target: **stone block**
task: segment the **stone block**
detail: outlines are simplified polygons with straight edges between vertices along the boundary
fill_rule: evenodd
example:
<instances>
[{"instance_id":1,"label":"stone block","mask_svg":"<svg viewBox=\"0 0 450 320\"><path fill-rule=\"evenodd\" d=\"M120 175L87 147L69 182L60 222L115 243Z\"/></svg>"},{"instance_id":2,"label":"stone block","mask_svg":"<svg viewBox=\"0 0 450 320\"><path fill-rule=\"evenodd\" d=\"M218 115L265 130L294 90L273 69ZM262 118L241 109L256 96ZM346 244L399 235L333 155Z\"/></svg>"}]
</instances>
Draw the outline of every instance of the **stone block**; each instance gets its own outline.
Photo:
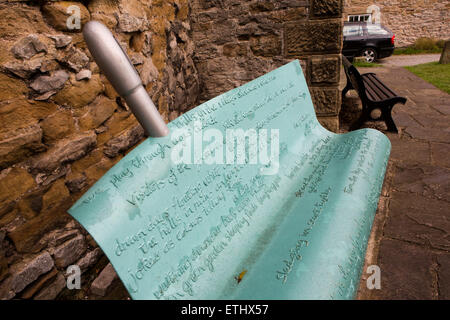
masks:
<instances>
[{"instance_id":1,"label":"stone block","mask_svg":"<svg viewBox=\"0 0 450 320\"><path fill-rule=\"evenodd\" d=\"M67 187L71 193L75 193L79 192L87 186L86 182L87 178L84 174L78 173L74 173L72 172L66 176L66 182L65 182Z\"/></svg>"},{"instance_id":2,"label":"stone block","mask_svg":"<svg viewBox=\"0 0 450 320\"><path fill-rule=\"evenodd\" d=\"M29 91L24 82L20 80L2 73L0 73L0 101L5 101L22 97Z\"/></svg>"},{"instance_id":3,"label":"stone block","mask_svg":"<svg viewBox=\"0 0 450 320\"><path fill-rule=\"evenodd\" d=\"M148 23L147 19L139 17L134 16L128 13L123 13L125 14L117 14L115 15L118 22L118 27L120 32L124 32L128 33L135 32L140 32L144 31L148 29Z\"/></svg>"},{"instance_id":4,"label":"stone block","mask_svg":"<svg viewBox=\"0 0 450 320\"><path fill-rule=\"evenodd\" d=\"M37 58L29 61L11 61L3 65L8 71L24 79L27 79L34 75L42 66L42 59Z\"/></svg>"},{"instance_id":5,"label":"stone block","mask_svg":"<svg viewBox=\"0 0 450 320\"><path fill-rule=\"evenodd\" d=\"M337 17L341 17L343 8L343 0L312 0L311 5L310 17L315 18L322 18Z\"/></svg>"},{"instance_id":6,"label":"stone block","mask_svg":"<svg viewBox=\"0 0 450 320\"><path fill-rule=\"evenodd\" d=\"M42 144L42 130L38 124L36 124L29 127L15 130L9 133L6 137L2 137L0 143L0 170L4 169L19 162L28 157L36 153L41 152L46 150L46 146Z\"/></svg>"},{"instance_id":7,"label":"stone block","mask_svg":"<svg viewBox=\"0 0 450 320\"><path fill-rule=\"evenodd\" d=\"M11 50L15 57L21 59L29 59L38 53L43 52L47 52L47 47L44 43L40 41L37 35L33 34L25 37L21 39L13 46Z\"/></svg>"},{"instance_id":8,"label":"stone block","mask_svg":"<svg viewBox=\"0 0 450 320\"><path fill-rule=\"evenodd\" d=\"M41 242L44 241L46 242L48 247L57 247L66 242L80 235L80 231L76 229L70 230L61 229L57 229L52 231L45 235L43 239L40 240Z\"/></svg>"},{"instance_id":9,"label":"stone block","mask_svg":"<svg viewBox=\"0 0 450 320\"><path fill-rule=\"evenodd\" d=\"M49 210L56 206L57 204L67 202L65 201L70 201L70 196L68 191L64 184L64 183L63 179L59 179L51 185L47 192L43 195L42 200L42 209L40 210Z\"/></svg>"},{"instance_id":10,"label":"stone block","mask_svg":"<svg viewBox=\"0 0 450 320\"><path fill-rule=\"evenodd\" d=\"M140 141L144 136L144 130L140 124L138 124L128 129L127 129L118 136L113 138L106 143L104 149L104 154L108 157L112 158L116 157L119 153L124 152L128 150Z\"/></svg>"},{"instance_id":11,"label":"stone block","mask_svg":"<svg viewBox=\"0 0 450 320\"><path fill-rule=\"evenodd\" d=\"M271 57L276 56L281 54L282 50L282 43L281 38L277 35L263 35L265 36L250 37L250 47L254 55L258 56Z\"/></svg>"},{"instance_id":12,"label":"stone block","mask_svg":"<svg viewBox=\"0 0 450 320\"><path fill-rule=\"evenodd\" d=\"M269 1L259 1L254 3L253 2L250 6L250 9L252 13L256 13L267 12L273 11L275 8L275 4Z\"/></svg>"},{"instance_id":13,"label":"stone block","mask_svg":"<svg viewBox=\"0 0 450 320\"><path fill-rule=\"evenodd\" d=\"M98 74L94 74L91 79L82 81L76 81L71 85L67 85L59 92L53 97L54 101L60 105L78 108L85 106L94 101L99 94L104 91L104 87L100 78Z\"/></svg>"},{"instance_id":14,"label":"stone block","mask_svg":"<svg viewBox=\"0 0 450 320\"><path fill-rule=\"evenodd\" d=\"M32 89L41 94L46 93L51 91L55 93L64 87L64 85L69 78L69 74L63 70L58 70L49 76L45 76L45 75L37 77L30 85Z\"/></svg>"},{"instance_id":15,"label":"stone block","mask_svg":"<svg viewBox=\"0 0 450 320\"><path fill-rule=\"evenodd\" d=\"M82 70L76 74L76 80L79 81L84 80L88 80L92 77L92 73L91 71L87 69L84 69Z\"/></svg>"},{"instance_id":16,"label":"stone block","mask_svg":"<svg viewBox=\"0 0 450 320\"><path fill-rule=\"evenodd\" d=\"M40 276L46 273L52 269L54 265L54 262L48 252L44 252L34 257L27 259L12 267L11 269L13 276L10 284L10 288L14 293L18 293L22 291L26 287Z\"/></svg>"},{"instance_id":17,"label":"stone block","mask_svg":"<svg viewBox=\"0 0 450 320\"><path fill-rule=\"evenodd\" d=\"M57 48L63 48L69 45L72 41L72 37L67 35L62 34L60 35L49 35L50 38L54 40L56 49Z\"/></svg>"},{"instance_id":18,"label":"stone block","mask_svg":"<svg viewBox=\"0 0 450 320\"><path fill-rule=\"evenodd\" d=\"M47 287L41 290L34 298L36 300L54 300L58 295L66 286L66 280L63 274L59 273L58 274L55 280Z\"/></svg>"},{"instance_id":19,"label":"stone block","mask_svg":"<svg viewBox=\"0 0 450 320\"><path fill-rule=\"evenodd\" d=\"M86 271L86 270L97 262L103 254L101 249L99 248L95 248L94 250L90 251L83 257L79 259L76 263L80 268L82 272Z\"/></svg>"},{"instance_id":20,"label":"stone block","mask_svg":"<svg viewBox=\"0 0 450 320\"><path fill-rule=\"evenodd\" d=\"M54 113L57 109L57 104L46 102L41 102L22 99L18 99L16 100L5 100L0 109L0 140L6 139L21 134L20 129L31 127L38 124L39 120L44 118Z\"/></svg>"},{"instance_id":21,"label":"stone block","mask_svg":"<svg viewBox=\"0 0 450 320\"><path fill-rule=\"evenodd\" d=\"M247 46L246 42L241 42L243 43L233 43L225 44L223 47L223 54L228 57L245 56L247 53Z\"/></svg>"},{"instance_id":22,"label":"stone block","mask_svg":"<svg viewBox=\"0 0 450 320\"><path fill-rule=\"evenodd\" d=\"M80 72L80 71L88 66L89 60L88 56L81 50L72 46L68 49L69 50L59 52L57 59L60 62L64 64L76 72Z\"/></svg>"},{"instance_id":23,"label":"stone block","mask_svg":"<svg viewBox=\"0 0 450 320\"><path fill-rule=\"evenodd\" d=\"M339 120L337 116L333 117L318 117L318 120L321 125L330 131L337 133L339 130Z\"/></svg>"},{"instance_id":24,"label":"stone block","mask_svg":"<svg viewBox=\"0 0 450 320\"><path fill-rule=\"evenodd\" d=\"M18 39L21 35L26 35L32 32L42 34L48 33L52 31L50 27L45 22L42 16L39 5L30 5L23 0L21 4L11 3L14 1L1 1L0 6L0 17L7 17L7 19L0 19L0 39L14 40ZM1 56L9 50L2 49L0 55Z\"/></svg>"},{"instance_id":25,"label":"stone block","mask_svg":"<svg viewBox=\"0 0 450 320\"><path fill-rule=\"evenodd\" d=\"M329 56L321 57L315 56L310 58L310 73L309 71L310 79L311 84L322 84L320 83L329 84L335 84L339 82L340 76L340 68L341 60L339 56Z\"/></svg>"},{"instance_id":26,"label":"stone block","mask_svg":"<svg viewBox=\"0 0 450 320\"><path fill-rule=\"evenodd\" d=\"M36 186L36 183L32 176L24 169L16 167L9 169L5 170L0 176L0 207L3 208L9 205L9 203L14 202L26 192ZM0 217L5 213L0 213ZM5 210L0 210L2 212Z\"/></svg>"},{"instance_id":27,"label":"stone block","mask_svg":"<svg viewBox=\"0 0 450 320\"><path fill-rule=\"evenodd\" d=\"M57 30L66 31L80 32L82 28L78 29L70 30L67 25L67 21L73 12L68 11L68 7L75 6L79 8L80 15L81 21L80 20L81 27L90 20L90 14L87 8L83 4L79 2L69 1L54 1L46 4L42 7L43 16L48 23Z\"/></svg>"},{"instance_id":28,"label":"stone block","mask_svg":"<svg viewBox=\"0 0 450 320\"><path fill-rule=\"evenodd\" d=\"M341 20L328 20L326 21L319 20L315 21L290 22L286 24L284 28L285 46L285 54L288 56L300 56L305 54L320 53L334 53L338 54L341 52L342 44L342 24Z\"/></svg>"},{"instance_id":29,"label":"stone block","mask_svg":"<svg viewBox=\"0 0 450 320\"><path fill-rule=\"evenodd\" d=\"M65 242L56 248L53 254L55 260L55 264L59 267L65 267L71 264L80 259L80 258L85 252L87 248L85 240L83 235L80 235L70 240Z\"/></svg>"},{"instance_id":30,"label":"stone block","mask_svg":"<svg viewBox=\"0 0 450 320\"><path fill-rule=\"evenodd\" d=\"M310 89L311 95L316 112L317 115L336 115L339 113L340 103L340 96L341 98L340 91L336 88L320 88L314 87Z\"/></svg>"},{"instance_id":31,"label":"stone block","mask_svg":"<svg viewBox=\"0 0 450 320\"><path fill-rule=\"evenodd\" d=\"M34 172L51 172L61 165L65 164L65 163L77 160L83 157L96 146L96 135L93 131L88 133L80 134L73 137L61 140L53 147L49 151L30 160L30 166Z\"/></svg>"},{"instance_id":32,"label":"stone block","mask_svg":"<svg viewBox=\"0 0 450 320\"><path fill-rule=\"evenodd\" d=\"M36 253L46 247L46 242L38 241L49 232L65 225L70 220L70 216L66 212L72 203L67 201L54 207L50 210L41 212L38 216L15 228L8 234L14 244L16 250L20 253Z\"/></svg>"},{"instance_id":33,"label":"stone block","mask_svg":"<svg viewBox=\"0 0 450 320\"><path fill-rule=\"evenodd\" d=\"M111 100L106 97L102 95L97 97L95 101L87 107L87 111L79 120L79 124L81 129L86 130L94 129L98 127L108 119L112 116L117 107L116 101Z\"/></svg>"},{"instance_id":34,"label":"stone block","mask_svg":"<svg viewBox=\"0 0 450 320\"><path fill-rule=\"evenodd\" d=\"M35 282L30 285L22 292L21 297L23 299L29 299L31 298L40 290L47 284L53 281L58 274L58 270L54 267L51 271L39 277Z\"/></svg>"},{"instance_id":35,"label":"stone block","mask_svg":"<svg viewBox=\"0 0 450 320\"><path fill-rule=\"evenodd\" d=\"M40 124L43 132L43 136L46 142L52 142L67 136L75 130L75 122L71 112L67 110L62 110L44 119Z\"/></svg>"},{"instance_id":36,"label":"stone block","mask_svg":"<svg viewBox=\"0 0 450 320\"><path fill-rule=\"evenodd\" d=\"M114 282L114 280L118 279L118 277L114 269L111 264L110 262L102 271L98 277L94 280L91 286L91 292L96 295L101 296L105 296L110 288L111 288Z\"/></svg>"}]
</instances>

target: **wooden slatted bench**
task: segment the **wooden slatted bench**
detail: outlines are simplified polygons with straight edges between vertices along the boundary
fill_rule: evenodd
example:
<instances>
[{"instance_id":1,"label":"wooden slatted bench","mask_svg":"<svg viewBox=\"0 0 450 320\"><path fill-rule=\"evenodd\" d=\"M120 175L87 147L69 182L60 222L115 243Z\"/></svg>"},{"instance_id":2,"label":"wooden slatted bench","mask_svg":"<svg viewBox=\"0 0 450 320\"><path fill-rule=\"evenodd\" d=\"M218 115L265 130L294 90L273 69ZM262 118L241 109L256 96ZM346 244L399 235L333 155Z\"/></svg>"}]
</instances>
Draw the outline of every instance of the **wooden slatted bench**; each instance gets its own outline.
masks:
<instances>
[{"instance_id":1,"label":"wooden slatted bench","mask_svg":"<svg viewBox=\"0 0 450 320\"><path fill-rule=\"evenodd\" d=\"M358 70L343 56L343 63L347 79L347 84L342 93L343 100L347 92L352 89L356 90L362 102L362 113L358 120L352 125L350 129L353 130L360 128L363 123L369 119L383 121L386 123L388 131L394 132L398 132L397 128L392 118L392 110L395 104L400 103L405 104L407 100L405 97L398 96L394 91L387 86L373 73L360 74ZM381 115L378 119L372 118L372 111L377 109L381 110Z\"/></svg>"}]
</instances>

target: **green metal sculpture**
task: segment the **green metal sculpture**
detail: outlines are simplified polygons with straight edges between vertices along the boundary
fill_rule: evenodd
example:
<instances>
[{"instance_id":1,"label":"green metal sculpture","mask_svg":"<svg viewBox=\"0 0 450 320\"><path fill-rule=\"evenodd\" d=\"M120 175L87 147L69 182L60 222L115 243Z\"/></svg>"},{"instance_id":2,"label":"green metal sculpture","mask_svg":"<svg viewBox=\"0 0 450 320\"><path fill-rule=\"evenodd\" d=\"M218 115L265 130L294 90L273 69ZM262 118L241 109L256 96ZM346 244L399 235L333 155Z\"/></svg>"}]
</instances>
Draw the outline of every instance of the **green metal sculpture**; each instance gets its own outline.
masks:
<instances>
[{"instance_id":1,"label":"green metal sculpture","mask_svg":"<svg viewBox=\"0 0 450 320\"><path fill-rule=\"evenodd\" d=\"M369 235L376 210L390 151L390 143L386 136L370 128L339 135L329 132L319 124L299 61L294 61L243 86L226 93L193 109L169 124L170 135L160 138L148 138L119 162L87 192L69 211L90 233L108 257L133 299L354 299L360 279Z\"/></svg>"}]
</instances>

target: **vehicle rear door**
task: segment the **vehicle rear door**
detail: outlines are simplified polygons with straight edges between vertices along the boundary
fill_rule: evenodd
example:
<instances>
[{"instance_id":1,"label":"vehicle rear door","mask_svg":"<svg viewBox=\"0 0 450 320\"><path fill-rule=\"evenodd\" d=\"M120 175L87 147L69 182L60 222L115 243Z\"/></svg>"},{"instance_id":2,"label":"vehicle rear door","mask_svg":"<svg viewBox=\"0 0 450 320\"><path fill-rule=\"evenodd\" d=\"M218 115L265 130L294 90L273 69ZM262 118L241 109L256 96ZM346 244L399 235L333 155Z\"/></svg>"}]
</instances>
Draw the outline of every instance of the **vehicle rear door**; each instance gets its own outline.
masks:
<instances>
[{"instance_id":1,"label":"vehicle rear door","mask_svg":"<svg viewBox=\"0 0 450 320\"><path fill-rule=\"evenodd\" d=\"M344 29L343 55L349 57L357 56L365 46L365 38L363 29L361 24L348 24L344 25Z\"/></svg>"},{"instance_id":2,"label":"vehicle rear door","mask_svg":"<svg viewBox=\"0 0 450 320\"><path fill-rule=\"evenodd\" d=\"M366 29L367 27L367 46L376 47L379 51L387 48L391 48L394 46L392 42L393 33L386 28L378 24L367 24Z\"/></svg>"}]
</instances>

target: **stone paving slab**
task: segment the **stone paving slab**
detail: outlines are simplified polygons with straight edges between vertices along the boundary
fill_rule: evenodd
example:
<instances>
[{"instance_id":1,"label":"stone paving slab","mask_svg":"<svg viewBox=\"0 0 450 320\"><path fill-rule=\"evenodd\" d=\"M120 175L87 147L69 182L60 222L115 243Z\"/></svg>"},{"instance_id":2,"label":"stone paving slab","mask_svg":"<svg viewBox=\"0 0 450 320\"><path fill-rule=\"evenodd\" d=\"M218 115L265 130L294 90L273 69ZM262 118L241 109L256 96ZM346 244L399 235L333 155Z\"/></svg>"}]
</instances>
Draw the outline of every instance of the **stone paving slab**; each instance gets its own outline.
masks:
<instances>
[{"instance_id":1,"label":"stone paving slab","mask_svg":"<svg viewBox=\"0 0 450 320\"><path fill-rule=\"evenodd\" d=\"M450 168L450 144L440 143L431 143L431 152L432 162L434 165L443 167Z\"/></svg>"},{"instance_id":2,"label":"stone paving slab","mask_svg":"<svg viewBox=\"0 0 450 320\"><path fill-rule=\"evenodd\" d=\"M450 170L446 168L425 165L417 166L405 166L397 164L395 173L393 189L396 191L412 193L413 194L444 201L448 201L448 195L450 192Z\"/></svg>"},{"instance_id":3,"label":"stone paving slab","mask_svg":"<svg viewBox=\"0 0 450 320\"><path fill-rule=\"evenodd\" d=\"M434 200L419 196L413 193L398 192L394 192L391 197L389 205L389 215L384 228L384 236L392 239L401 240L410 243L419 245L425 249L434 249L446 251L450 250L450 238L448 232L450 229L450 220L444 214L450 210L450 204L445 201Z\"/></svg>"},{"instance_id":4,"label":"stone paving slab","mask_svg":"<svg viewBox=\"0 0 450 320\"><path fill-rule=\"evenodd\" d=\"M401 139L396 135L388 135L392 146L390 159L396 161L394 162L403 163L408 165L421 164L431 164L430 147L429 142L417 141L410 139Z\"/></svg>"},{"instance_id":5,"label":"stone paving slab","mask_svg":"<svg viewBox=\"0 0 450 320\"><path fill-rule=\"evenodd\" d=\"M432 254L427 250L419 246L412 245L406 242L385 238L380 243L379 264L381 271L381 288L371 299L392 299L399 300L422 299L434 299L435 286L433 284L433 275L435 267Z\"/></svg>"},{"instance_id":6,"label":"stone paving slab","mask_svg":"<svg viewBox=\"0 0 450 320\"><path fill-rule=\"evenodd\" d=\"M366 266L374 264L381 267L381 290L368 290L366 284L367 275L363 274L358 295L358 299L450 299L450 95L436 88L403 68L386 65L380 68L358 68L361 73L372 72L377 74L381 80L398 94L407 97L408 101L404 106L396 105L393 110L393 117L399 129L399 134L386 133L392 144L392 151L382 195L373 228L366 257Z\"/></svg>"},{"instance_id":7,"label":"stone paving slab","mask_svg":"<svg viewBox=\"0 0 450 320\"><path fill-rule=\"evenodd\" d=\"M439 298L443 299L448 300L450 299L450 286L446 285L444 285L450 283L450 272L447 271L450 270L450 255L446 254L439 254L441 255L437 255L437 263L439 268L438 279L438 286Z\"/></svg>"}]
</instances>

